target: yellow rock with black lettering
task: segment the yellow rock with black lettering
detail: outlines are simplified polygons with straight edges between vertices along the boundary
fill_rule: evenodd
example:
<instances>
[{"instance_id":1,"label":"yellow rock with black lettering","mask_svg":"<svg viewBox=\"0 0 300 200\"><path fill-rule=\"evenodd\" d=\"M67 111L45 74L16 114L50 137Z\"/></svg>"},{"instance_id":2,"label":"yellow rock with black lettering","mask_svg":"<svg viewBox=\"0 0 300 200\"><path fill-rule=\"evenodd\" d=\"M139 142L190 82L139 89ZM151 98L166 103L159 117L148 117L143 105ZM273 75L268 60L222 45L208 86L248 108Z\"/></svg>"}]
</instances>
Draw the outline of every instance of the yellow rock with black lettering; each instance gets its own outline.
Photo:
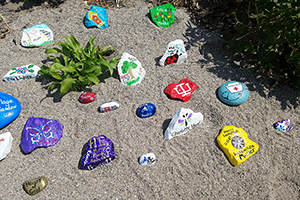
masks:
<instances>
[{"instance_id":1,"label":"yellow rock with black lettering","mask_svg":"<svg viewBox=\"0 0 300 200\"><path fill-rule=\"evenodd\" d=\"M247 134L243 129L233 126L225 126L217 138L217 142L228 158L232 165L236 166L240 164L246 160L256 152L259 148L259 146L254 142L249 139Z\"/></svg>"},{"instance_id":2,"label":"yellow rock with black lettering","mask_svg":"<svg viewBox=\"0 0 300 200\"><path fill-rule=\"evenodd\" d=\"M33 179L25 181L23 185L26 192L31 195L35 195L36 194L42 190L46 187L47 187L48 183L47 179L43 176Z\"/></svg>"}]
</instances>

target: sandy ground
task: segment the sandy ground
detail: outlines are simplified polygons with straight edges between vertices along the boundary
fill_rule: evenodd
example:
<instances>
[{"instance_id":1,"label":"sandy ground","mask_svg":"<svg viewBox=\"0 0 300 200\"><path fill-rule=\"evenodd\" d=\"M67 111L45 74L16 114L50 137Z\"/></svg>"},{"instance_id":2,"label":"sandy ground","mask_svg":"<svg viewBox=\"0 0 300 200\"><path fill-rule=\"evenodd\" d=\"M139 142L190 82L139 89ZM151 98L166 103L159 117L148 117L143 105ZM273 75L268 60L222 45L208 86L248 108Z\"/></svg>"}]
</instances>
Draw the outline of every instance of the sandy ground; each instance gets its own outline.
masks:
<instances>
[{"instance_id":1,"label":"sandy ground","mask_svg":"<svg viewBox=\"0 0 300 200\"><path fill-rule=\"evenodd\" d=\"M143 81L140 85L133 87L124 86L120 81L117 74L92 87L97 96L94 102L84 105L77 101L81 92L70 92L61 98L57 93L48 94L44 80L31 79L12 83L0 82L1 91L17 97L22 105L22 110L18 118L0 131L2 133L10 131L14 138L11 152L0 164L0 199L133 199L286 199L298 199L300 195L300 136L299 132L300 120L299 100L300 92L285 86L280 86L270 90L269 80L265 77L253 74L251 70L237 64L233 59L233 55L222 48L223 40L219 34L205 30L195 25L184 9L177 9L175 23L169 28L158 28L151 21L148 13L152 5L137 0L136 7L108 10L110 28L103 30L86 28L81 20L90 7L79 0L64 2L59 8L49 9L34 9L30 12L19 15L9 24L12 31L5 39L0 40L0 73L3 77L11 68L32 63L40 66L44 64L50 67L51 63L44 52L48 48L54 47L57 42L64 41L64 36L74 35L84 46L92 35L97 35L95 42L101 46L112 45L116 50L113 56L121 56L125 51L138 58L147 72ZM63 138L53 147L36 149L31 154L23 155L20 146L23 127L29 117L40 117L59 120L64 126ZM242 164L236 167L232 166L217 144L215 139L225 125L232 125L242 128L249 134L249 138L257 143L260 147L259 151ZM102 167L89 171L80 170L78 167L84 145L92 136L105 135L114 142L117 155L116 160ZM204 114L204 121L185 134L168 141L163 141L163 133L174 114L182 107ZM250 89L250 97L245 103L237 107L230 107L220 102L215 95L218 87L230 80L244 81ZM54 31L55 42L38 48L24 48L19 45L23 29L42 23L46 24ZM156 64L165 51L168 43L176 39L183 39L188 53L188 58L183 64L161 67ZM196 83L199 87L188 102L184 102L170 99L163 92L166 86L173 82L178 82L183 78L188 78ZM49 181L48 187L34 196L29 196L22 188L23 181L44 175ZM157 112L153 117L144 119L138 118L135 113L138 106L150 102L157 106ZM293 122L294 127L290 132L284 133L274 130L273 123L288 118ZM157 157L156 165L142 167L138 162L139 156L152 151ZM96 110L102 103L114 101L120 103L120 109L102 114ZM17 40L17 45L13 44L13 39Z\"/></svg>"}]
</instances>

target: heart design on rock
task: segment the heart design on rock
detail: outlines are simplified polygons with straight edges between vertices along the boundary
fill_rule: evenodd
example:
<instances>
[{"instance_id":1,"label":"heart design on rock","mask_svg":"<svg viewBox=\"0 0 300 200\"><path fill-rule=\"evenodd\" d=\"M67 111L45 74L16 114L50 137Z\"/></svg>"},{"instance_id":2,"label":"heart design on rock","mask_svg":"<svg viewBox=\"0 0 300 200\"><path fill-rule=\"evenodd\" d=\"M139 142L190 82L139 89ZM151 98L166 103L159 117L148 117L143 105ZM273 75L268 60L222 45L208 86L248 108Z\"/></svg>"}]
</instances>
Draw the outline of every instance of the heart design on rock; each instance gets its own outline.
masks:
<instances>
[{"instance_id":1,"label":"heart design on rock","mask_svg":"<svg viewBox=\"0 0 300 200\"><path fill-rule=\"evenodd\" d=\"M179 99L185 102L189 100L191 98L192 94L198 87L195 83L191 81L187 78L183 78L179 83L172 83L168 85L164 92L172 98L177 99Z\"/></svg>"}]
</instances>

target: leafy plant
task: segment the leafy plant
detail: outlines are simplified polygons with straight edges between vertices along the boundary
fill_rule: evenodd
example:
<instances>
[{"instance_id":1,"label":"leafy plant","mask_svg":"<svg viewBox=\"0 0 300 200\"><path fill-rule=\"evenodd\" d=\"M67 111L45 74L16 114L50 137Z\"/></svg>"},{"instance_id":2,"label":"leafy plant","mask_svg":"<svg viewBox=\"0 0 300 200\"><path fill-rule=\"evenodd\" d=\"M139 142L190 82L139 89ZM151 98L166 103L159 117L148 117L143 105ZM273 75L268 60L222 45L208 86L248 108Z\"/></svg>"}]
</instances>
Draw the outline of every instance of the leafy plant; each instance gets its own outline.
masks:
<instances>
[{"instance_id":1,"label":"leafy plant","mask_svg":"<svg viewBox=\"0 0 300 200\"><path fill-rule=\"evenodd\" d=\"M67 93L70 89L75 91L82 90L88 86L91 86L100 82L98 76L108 70L110 71L110 75L112 75L113 71L116 67L120 58L118 57L114 57L109 61L105 60L103 56L109 52L110 50L114 52L114 48L111 46L107 46L102 49L95 46L93 42L96 36L92 36L84 49L72 34L70 37L66 36L65 38L68 42L60 42L56 44L61 46L61 49L57 48L51 48L46 50L45 53L50 54L52 53L57 54L62 54L64 55L62 63L57 57L48 56L50 57L47 57L55 62L49 67L43 65L38 73L47 78L52 78L57 79L47 88L52 91L56 85L60 85L60 93L63 94Z\"/></svg>"}]
</instances>

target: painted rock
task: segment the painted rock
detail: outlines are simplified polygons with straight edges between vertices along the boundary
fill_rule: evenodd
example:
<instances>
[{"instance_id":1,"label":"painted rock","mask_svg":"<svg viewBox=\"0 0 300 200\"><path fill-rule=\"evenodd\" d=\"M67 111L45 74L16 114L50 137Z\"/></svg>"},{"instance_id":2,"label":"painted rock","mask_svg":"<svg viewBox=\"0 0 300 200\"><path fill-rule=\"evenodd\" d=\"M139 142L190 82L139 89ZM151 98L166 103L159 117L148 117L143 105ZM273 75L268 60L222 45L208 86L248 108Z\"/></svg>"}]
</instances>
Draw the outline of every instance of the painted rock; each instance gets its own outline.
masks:
<instances>
[{"instance_id":1,"label":"painted rock","mask_svg":"<svg viewBox=\"0 0 300 200\"><path fill-rule=\"evenodd\" d=\"M28 47L41 46L52 42L53 40L53 33L50 28L47 25L43 24L39 24L41 25L36 25L32 27L28 28L24 30L23 31L21 42L21 45L24 47Z\"/></svg>"},{"instance_id":2,"label":"painted rock","mask_svg":"<svg viewBox=\"0 0 300 200\"><path fill-rule=\"evenodd\" d=\"M12 82L20 80L28 79L37 77L38 76L38 72L40 69L41 68L37 66L32 64L28 64L30 65L21 66L21 67L14 68L7 73L3 78L4 81L8 82Z\"/></svg>"},{"instance_id":3,"label":"painted rock","mask_svg":"<svg viewBox=\"0 0 300 200\"><path fill-rule=\"evenodd\" d=\"M203 121L203 115L199 112L200 113L195 113L190 109L181 108L174 116L171 121L169 125L164 134L164 139L166 140L170 140L174 137L185 134L186 133L195 126Z\"/></svg>"},{"instance_id":4,"label":"painted rock","mask_svg":"<svg viewBox=\"0 0 300 200\"><path fill-rule=\"evenodd\" d=\"M284 132L289 131L292 129L292 124L290 120L291 119L287 119L280 121L276 122L275 127L277 130L282 131Z\"/></svg>"},{"instance_id":5,"label":"painted rock","mask_svg":"<svg viewBox=\"0 0 300 200\"><path fill-rule=\"evenodd\" d=\"M10 132L7 132L0 135L0 161L6 157L10 152L11 150L11 146L13 138Z\"/></svg>"},{"instance_id":6,"label":"painted rock","mask_svg":"<svg viewBox=\"0 0 300 200\"><path fill-rule=\"evenodd\" d=\"M164 92L172 98L177 99L179 99L185 102L189 100L191 98L192 94L198 87L195 83L186 78L184 78L178 83L172 83L168 85L164 91Z\"/></svg>"},{"instance_id":7,"label":"painted rock","mask_svg":"<svg viewBox=\"0 0 300 200\"><path fill-rule=\"evenodd\" d=\"M219 145L224 152L231 163L232 165L236 166L240 164L245 161L256 152L259 148L259 146L254 142L249 139L247 134L243 129L235 127L236 126L225 126L217 138L217 141Z\"/></svg>"},{"instance_id":8,"label":"painted rock","mask_svg":"<svg viewBox=\"0 0 300 200\"><path fill-rule=\"evenodd\" d=\"M25 181L23 185L26 192L30 195L34 195L41 191L42 190L47 187L48 183L47 179L43 176L33 179Z\"/></svg>"},{"instance_id":9,"label":"painted rock","mask_svg":"<svg viewBox=\"0 0 300 200\"><path fill-rule=\"evenodd\" d=\"M85 92L81 94L79 98L79 100L80 102L85 104L88 103L93 102L95 99L95 95L97 95L93 92Z\"/></svg>"},{"instance_id":10,"label":"painted rock","mask_svg":"<svg viewBox=\"0 0 300 200\"><path fill-rule=\"evenodd\" d=\"M150 8L150 13L152 21L159 27L170 27L173 23L175 19L174 14L175 16L175 9L173 5L169 4L165 4L158 6L151 9Z\"/></svg>"},{"instance_id":11,"label":"painted rock","mask_svg":"<svg viewBox=\"0 0 300 200\"><path fill-rule=\"evenodd\" d=\"M250 93L248 88L244 83L236 81L231 81L222 85L218 90L218 97L223 103L234 106L239 105L245 102L248 98Z\"/></svg>"},{"instance_id":12,"label":"painted rock","mask_svg":"<svg viewBox=\"0 0 300 200\"><path fill-rule=\"evenodd\" d=\"M151 165L155 164L156 160L156 158L154 154L152 153L147 153L149 154L145 154L141 156L140 155L139 162L141 165Z\"/></svg>"},{"instance_id":13,"label":"painted rock","mask_svg":"<svg viewBox=\"0 0 300 200\"><path fill-rule=\"evenodd\" d=\"M173 41L168 44L167 49L165 53L161 58L159 62L160 67L161 66L165 66L171 64L178 64L182 63L186 60L187 56L183 40L179 39L178 39L174 41Z\"/></svg>"},{"instance_id":14,"label":"painted rock","mask_svg":"<svg viewBox=\"0 0 300 200\"><path fill-rule=\"evenodd\" d=\"M103 135L99 135L101 136L96 136L91 138L87 143L86 152L83 156L81 162L81 168L85 170L91 170L98 166L102 165L103 164L108 163L114 159L115 159L114 146L113 142L107 137Z\"/></svg>"},{"instance_id":15,"label":"painted rock","mask_svg":"<svg viewBox=\"0 0 300 200\"><path fill-rule=\"evenodd\" d=\"M63 128L64 126L56 120L52 119L40 118L35 118L33 117L28 119L23 130L22 140L21 141L21 145L22 149L26 154L31 152L36 148L41 147L45 147L54 146L61 138L63 134Z\"/></svg>"},{"instance_id":16,"label":"painted rock","mask_svg":"<svg viewBox=\"0 0 300 200\"><path fill-rule=\"evenodd\" d=\"M154 104L148 103L146 104L142 104L144 105L139 106L136 112L137 115L141 118L145 118L150 117L155 114L156 110L156 108Z\"/></svg>"},{"instance_id":17,"label":"painted rock","mask_svg":"<svg viewBox=\"0 0 300 200\"><path fill-rule=\"evenodd\" d=\"M16 98L5 93L0 92L0 129L12 122L13 120L17 118L20 113L21 109L21 105L19 101Z\"/></svg>"},{"instance_id":18,"label":"painted rock","mask_svg":"<svg viewBox=\"0 0 300 200\"><path fill-rule=\"evenodd\" d=\"M100 112L104 112L117 109L118 107L119 109L119 104L115 102L111 102L103 104L100 106Z\"/></svg>"},{"instance_id":19,"label":"painted rock","mask_svg":"<svg viewBox=\"0 0 300 200\"><path fill-rule=\"evenodd\" d=\"M118 71L120 78L121 82L125 85L131 86L140 84L142 81L146 73L145 69L141 66L141 64L138 59L131 55L125 52L124 52L117 66L118 67Z\"/></svg>"},{"instance_id":20,"label":"painted rock","mask_svg":"<svg viewBox=\"0 0 300 200\"><path fill-rule=\"evenodd\" d=\"M84 19L84 23L87 28L93 27L97 27L100 29L108 28L109 27L108 22L107 10L102 7L100 7L92 5L90 9L86 14Z\"/></svg>"}]
</instances>

